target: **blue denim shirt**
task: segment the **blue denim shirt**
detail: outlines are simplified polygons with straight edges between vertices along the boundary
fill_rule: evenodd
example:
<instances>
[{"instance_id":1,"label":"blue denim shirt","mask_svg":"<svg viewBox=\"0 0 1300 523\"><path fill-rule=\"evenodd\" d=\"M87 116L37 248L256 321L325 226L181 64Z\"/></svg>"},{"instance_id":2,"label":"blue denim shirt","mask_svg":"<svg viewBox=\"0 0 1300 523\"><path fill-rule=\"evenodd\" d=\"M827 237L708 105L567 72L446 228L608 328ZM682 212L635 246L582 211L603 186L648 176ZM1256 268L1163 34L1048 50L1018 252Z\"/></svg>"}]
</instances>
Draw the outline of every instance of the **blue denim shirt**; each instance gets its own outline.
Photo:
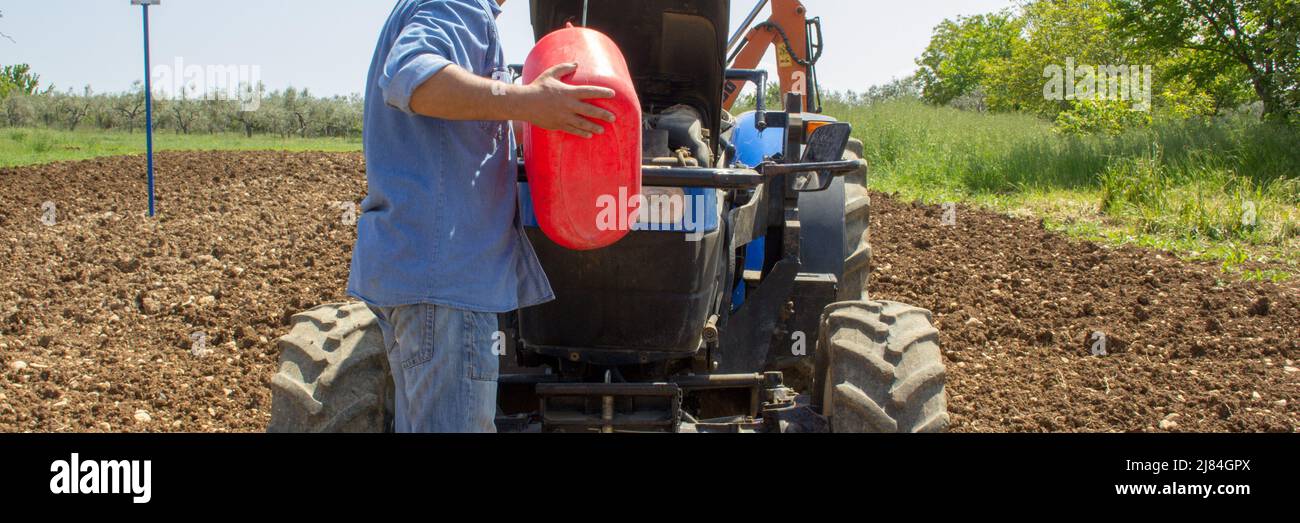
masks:
<instances>
[{"instance_id":1,"label":"blue denim shirt","mask_svg":"<svg viewBox=\"0 0 1300 523\"><path fill-rule=\"evenodd\" d=\"M368 79L364 123L364 141L369 193L362 206L348 287L348 293L378 308L431 303L476 312L506 312L543 303L555 297L520 223L514 139L508 121L452 121L419 116L410 110L411 95L418 86L451 63L484 77L506 70L495 19L501 10L493 0L400 0L390 17L377 46Z\"/></svg>"}]
</instances>

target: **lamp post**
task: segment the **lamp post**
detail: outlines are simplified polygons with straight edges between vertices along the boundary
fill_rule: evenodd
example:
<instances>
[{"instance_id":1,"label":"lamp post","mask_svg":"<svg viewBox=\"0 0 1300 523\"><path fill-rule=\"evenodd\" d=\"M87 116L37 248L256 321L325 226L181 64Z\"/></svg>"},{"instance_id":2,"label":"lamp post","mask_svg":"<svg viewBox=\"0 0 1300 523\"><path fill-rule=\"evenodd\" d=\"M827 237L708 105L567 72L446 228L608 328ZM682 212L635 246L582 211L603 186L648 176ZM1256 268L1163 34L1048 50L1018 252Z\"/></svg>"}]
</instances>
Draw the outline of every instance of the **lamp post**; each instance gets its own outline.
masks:
<instances>
[{"instance_id":1,"label":"lamp post","mask_svg":"<svg viewBox=\"0 0 1300 523\"><path fill-rule=\"evenodd\" d=\"M143 31L145 71L144 86L146 117L147 169L148 197L148 213L151 218L155 216L154 162L153 152L152 105L151 76L149 32L149 6L154 5L160 5L162 0L131 0L131 4L142 6L143 16Z\"/></svg>"}]
</instances>

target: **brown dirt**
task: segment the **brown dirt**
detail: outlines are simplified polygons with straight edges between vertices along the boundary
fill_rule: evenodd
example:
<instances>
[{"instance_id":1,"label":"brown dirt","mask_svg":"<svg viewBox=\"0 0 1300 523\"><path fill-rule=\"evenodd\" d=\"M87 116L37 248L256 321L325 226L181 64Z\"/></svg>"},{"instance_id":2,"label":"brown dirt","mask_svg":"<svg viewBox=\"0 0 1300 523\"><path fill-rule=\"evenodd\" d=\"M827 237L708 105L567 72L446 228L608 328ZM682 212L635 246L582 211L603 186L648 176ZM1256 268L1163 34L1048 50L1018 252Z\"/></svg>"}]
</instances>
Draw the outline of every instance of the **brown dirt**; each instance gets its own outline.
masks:
<instances>
[{"instance_id":1,"label":"brown dirt","mask_svg":"<svg viewBox=\"0 0 1300 523\"><path fill-rule=\"evenodd\" d=\"M1112 248L1076 241L1045 231L1040 223L959 207L955 226L943 227L943 209L873 196L873 242L876 268L870 288L873 298L909 302L932 310L944 344L953 427L957 431L1293 431L1300 427L1300 374L1294 370L1300 357L1300 286L1243 282L1214 265L1181 261L1171 254L1136 248ZM1093 355L1097 332L1105 336L1107 356Z\"/></svg>"},{"instance_id":2,"label":"brown dirt","mask_svg":"<svg viewBox=\"0 0 1300 523\"><path fill-rule=\"evenodd\" d=\"M359 154L268 153L167 153L159 156L159 221L144 220L143 159L133 156L0 170L0 396L0 431L263 431L269 417L269 381L279 358L273 339L284 333L287 316L320 303L341 300L354 233L336 202L359 202L364 192L363 162ZM1240 282L1212 266L1178 261L1168 254L1135 249L1111 249L1063 239L1032 222L961 208L956 228L941 227L938 208L904 204L876 194L873 230L877 264L873 297L903 300L934 310L945 343L954 429L965 431L1296 431L1300 374L1286 371L1300 359L1300 288ZM1107 334L1109 355L1092 357L1086 337L1095 330ZM57 205L56 225L41 224L43 201ZM194 354L192 335L202 331L209 354Z\"/></svg>"},{"instance_id":3,"label":"brown dirt","mask_svg":"<svg viewBox=\"0 0 1300 523\"><path fill-rule=\"evenodd\" d=\"M145 218L144 159L119 157L0 171L0 303L0 431L262 431L269 419L269 379L279 359L274 340L283 333L287 316L323 302L342 300L355 228L344 225L338 201L359 202L365 185L362 157L355 154L297 154L273 153L166 153L158 156L157 187L159 217L156 225ZM43 201L56 202L56 225L47 227L40 222ZM195 332L204 332L209 355L193 355ZM136 421L137 410L148 413L149 422ZM29 364L21 372L13 367L18 360Z\"/></svg>"}]
</instances>

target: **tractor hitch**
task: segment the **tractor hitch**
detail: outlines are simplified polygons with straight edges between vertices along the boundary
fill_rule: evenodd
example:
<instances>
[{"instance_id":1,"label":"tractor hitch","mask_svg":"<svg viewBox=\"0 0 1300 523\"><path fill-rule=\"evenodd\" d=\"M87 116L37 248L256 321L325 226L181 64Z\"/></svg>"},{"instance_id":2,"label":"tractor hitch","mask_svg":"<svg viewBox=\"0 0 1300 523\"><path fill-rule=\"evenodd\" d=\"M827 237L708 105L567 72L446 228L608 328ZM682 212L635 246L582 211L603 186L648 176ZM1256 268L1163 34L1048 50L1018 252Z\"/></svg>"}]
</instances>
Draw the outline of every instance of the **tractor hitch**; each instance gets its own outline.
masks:
<instances>
[{"instance_id":1,"label":"tractor hitch","mask_svg":"<svg viewBox=\"0 0 1300 523\"><path fill-rule=\"evenodd\" d=\"M592 433L637 432L822 432L827 430L826 419L809 407L810 398L787 387L781 372L679 375L660 382L610 383L608 373L605 382L556 382L554 376L502 376L503 382L527 386L538 403L537 412L497 416L498 429L508 432L569 432ZM686 407L700 404L702 396L739 393L748 407L729 416L699 419Z\"/></svg>"}]
</instances>

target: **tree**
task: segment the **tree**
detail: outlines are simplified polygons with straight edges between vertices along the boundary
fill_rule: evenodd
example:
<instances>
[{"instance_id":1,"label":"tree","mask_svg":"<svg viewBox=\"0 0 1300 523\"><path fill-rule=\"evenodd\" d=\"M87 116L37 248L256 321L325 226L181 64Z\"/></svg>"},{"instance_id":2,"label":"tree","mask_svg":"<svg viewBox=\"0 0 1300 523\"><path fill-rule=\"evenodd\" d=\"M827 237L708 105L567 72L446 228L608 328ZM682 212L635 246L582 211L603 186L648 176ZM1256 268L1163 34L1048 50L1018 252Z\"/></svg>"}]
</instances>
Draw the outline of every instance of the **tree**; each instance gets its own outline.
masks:
<instances>
[{"instance_id":1,"label":"tree","mask_svg":"<svg viewBox=\"0 0 1300 523\"><path fill-rule=\"evenodd\" d=\"M151 96L152 106L151 105L152 121L151 125L154 132L156 133L160 132L167 127L167 120L166 116L170 107L173 102L164 96Z\"/></svg>"},{"instance_id":2,"label":"tree","mask_svg":"<svg viewBox=\"0 0 1300 523\"><path fill-rule=\"evenodd\" d=\"M1197 51L1210 54L1220 59L1216 65L1227 70L1227 64L1239 67L1261 103L1264 119L1283 120L1295 114L1300 104L1300 27L1300 0L1115 0L1115 30L1143 45L1168 52L1181 51Z\"/></svg>"},{"instance_id":3,"label":"tree","mask_svg":"<svg viewBox=\"0 0 1300 523\"><path fill-rule=\"evenodd\" d=\"M65 94L57 96L57 111L63 115L65 123L69 131L75 131L78 126L86 116L90 113L91 105L93 101L93 93L90 86L85 86L83 96L78 96L70 90Z\"/></svg>"},{"instance_id":4,"label":"tree","mask_svg":"<svg viewBox=\"0 0 1300 523\"><path fill-rule=\"evenodd\" d=\"M52 91L48 91L36 96L30 97L38 120L47 128L54 127L60 118L60 109L59 104L61 97L57 92Z\"/></svg>"},{"instance_id":5,"label":"tree","mask_svg":"<svg viewBox=\"0 0 1300 523\"><path fill-rule=\"evenodd\" d=\"M92 102L90 108L90 113L96 126L102 130L110 130L119 126L118 114L114 106L114 99L108 95L102 94L92 96Z\"/></svg>"},{"instance_id":6,"label":"tree","mask_svg":"<svg viewBox=\"0 0 1300 523\"><path fill-rule=\"evenodd\" d=\"M291 86L284 91L282 101L282 109L287 120L286 125L286 134L291 133L296 134L300 137L305 138L310 124L309 122L310 112L314 104L309 91L305 89L297 91Z\"/></svg>"},{"instance_id":7,"label":"tree","mask_svg":"<svg viewBox=\"0 0 1300 523\"><path fill-rule=\"evenodd\" d=\"M985 74L989 108L993 110L1024 110L1055 120L1058 114L1074 107L1070 100L1049 99L1044 94L1044 86L1048 79L1046 75L1050 68L1067 68L1073 65L1101 66L1152 63L1144 57L1127 54L1124 46L1109 29L1107 23L1111 7L1109 0L1041 0L1026 5L1022 16L1023 36L1013 41L1010 58L989 61Z\"/></svg>"},{"instance_id":8,"label":"tree","mask_svg":"<svg viewBox=\"0 0 1300 523\"><path fill-rule=\"evenodd\" d=\"M245 110L250 102L254 102L258 109L262 109L261 99L265 90L264 85L260 82L255 86L245 83L240 85L240 101L241 105L232 117L241 127L248 138L252 137L255 131L266 129L266 119L264 110ZM274 107L276 104L265 104Z\"/></svg>"},{"instance_id":9,"label":"tree","mask_svg":"<svg viewBox=\"0 0 1300 523\"><path fill-rule=\"evenodd\" d=\"M336 97L334 102L338 107L330 136L347 137L361 137L362 131L364 108L364 98L359 94L354 94L346 97Z\"/></svg>"},{"instance_id":10,"label":"tree","mask_svg":"<svg viewBox=\"0 0 1300 523\"><path fill-rule=\"evenodd\" d=\"M918 77L914 75L895 79L884 84L871 86L861 97L873 103L878 102L897 99L914 99L922 97Z\"/></svg>"},{"instance_id":11,"label":"tree","mask_svg":"<svg viewBox=\"0 0 1300 523\"><path fill-rule=\"evenodd\" d=\"M22 94L12 94L4 99L4 104L5 122L11 127L17 127L26 125L33 120L35 112L32 102L33 96Z\"/></svg>"},{"instance_id":12,"label":"tree","mask_svg":"<svg viewBox=\"0 0 1300 523\"><path fill-rule=\"evenodd\" d=\"M201 101L202 111L202 120L209 134L213 134L231 129L234 118L233 112L237 111L239 102L235 100L230 100L227 95L219 91L212 97Z\"/></svg>"},{"instance_id":13,"label":"tree","mask_svg":"<svg viewBox=\"0 0 1300 523\"><path fill-rule=\"evenodd\" d=\"M153 97L154 130L174 130L177 134L239 132L251 138L257 134L274 134L284 138L320 136L354 138L362 133L364 100L360 95L325 97L315 97L306 89L290 89L272 92L264 97L265 85L242 84L235 94L217 92L209 96L197 96L193 90L183 90L178 98L159 96ZM33 82L27 82L21 92L14 92L0 100L0 126L40 126L74 131L86 123L103 130L126 129L131 132L141 124L145 112L143 83L135 82L127 93L95 94L89 86L79 91L58 91L49 86L37 91ZM22 76L30 71L13 68Z\"/></svg>"},{"instance_id":14,"label":"tree","mask_svg":"<svg viewBox=\"0 0 1300 523\"><path fill-rule=\"evenodd\" d=\"M0 69L0 99L7 97L10 93L25 94L36 94L39 82L39 76L31 73L31 69L28 64L7 65Z\"/></svg>"},{"instance_id":15,"label":"tree","mask_svg":"<svg viewBox=\"0 0 1300 523\"><path fill-rule=\"evenodd\" d=\"M179 100L173 100L170 106L173 121L176 125L176 129L177 134L189 134L192 125L198 115L199 108L196 101L188 98L187 90L181 89Z\"/></svg>"},{"instance_id":16,"label":"tree","mask_svg":"<svg viewBox=\"0 0 1300 523\"><path fill-rule=\"evenodd\" d=\"M1161 102L1169 113L1177 117L1208 116L1255 101L1256 97L1245 69L1235 62L1221 55L1193 49L1179 49L1157 63L1158 81L1162 86L1160 94Z\"/></svg>"},{"instance_id":17,"label":"tree","mask_svg":"<svg viewBox=\"0 0 1300 523\"><path fill-rule=\"evenodd\" d=\"M983 85L990 61L1010 59L1014 46L1023 28L1021 21L1008 9L996 13L946 20L936 27L930 44L917 63L920 67L917 73L917 80L921 86L923 98L932 104L943 105L974 91Z\"/></svg>"},{"instance_id":18,"label":"tree","mask_svg":"<svg viewBox=\"0 0 1300 523\"><path fill-rule=\"evenodd\" d=\"M114 110L125 120L129 133L133 134L136 121L144 113L144 103L145 99L143 91L143 84L138 80L132 84L133 88L131 92L121 94L115 97L113 104Z\"/></svg>"}]
</instances>

